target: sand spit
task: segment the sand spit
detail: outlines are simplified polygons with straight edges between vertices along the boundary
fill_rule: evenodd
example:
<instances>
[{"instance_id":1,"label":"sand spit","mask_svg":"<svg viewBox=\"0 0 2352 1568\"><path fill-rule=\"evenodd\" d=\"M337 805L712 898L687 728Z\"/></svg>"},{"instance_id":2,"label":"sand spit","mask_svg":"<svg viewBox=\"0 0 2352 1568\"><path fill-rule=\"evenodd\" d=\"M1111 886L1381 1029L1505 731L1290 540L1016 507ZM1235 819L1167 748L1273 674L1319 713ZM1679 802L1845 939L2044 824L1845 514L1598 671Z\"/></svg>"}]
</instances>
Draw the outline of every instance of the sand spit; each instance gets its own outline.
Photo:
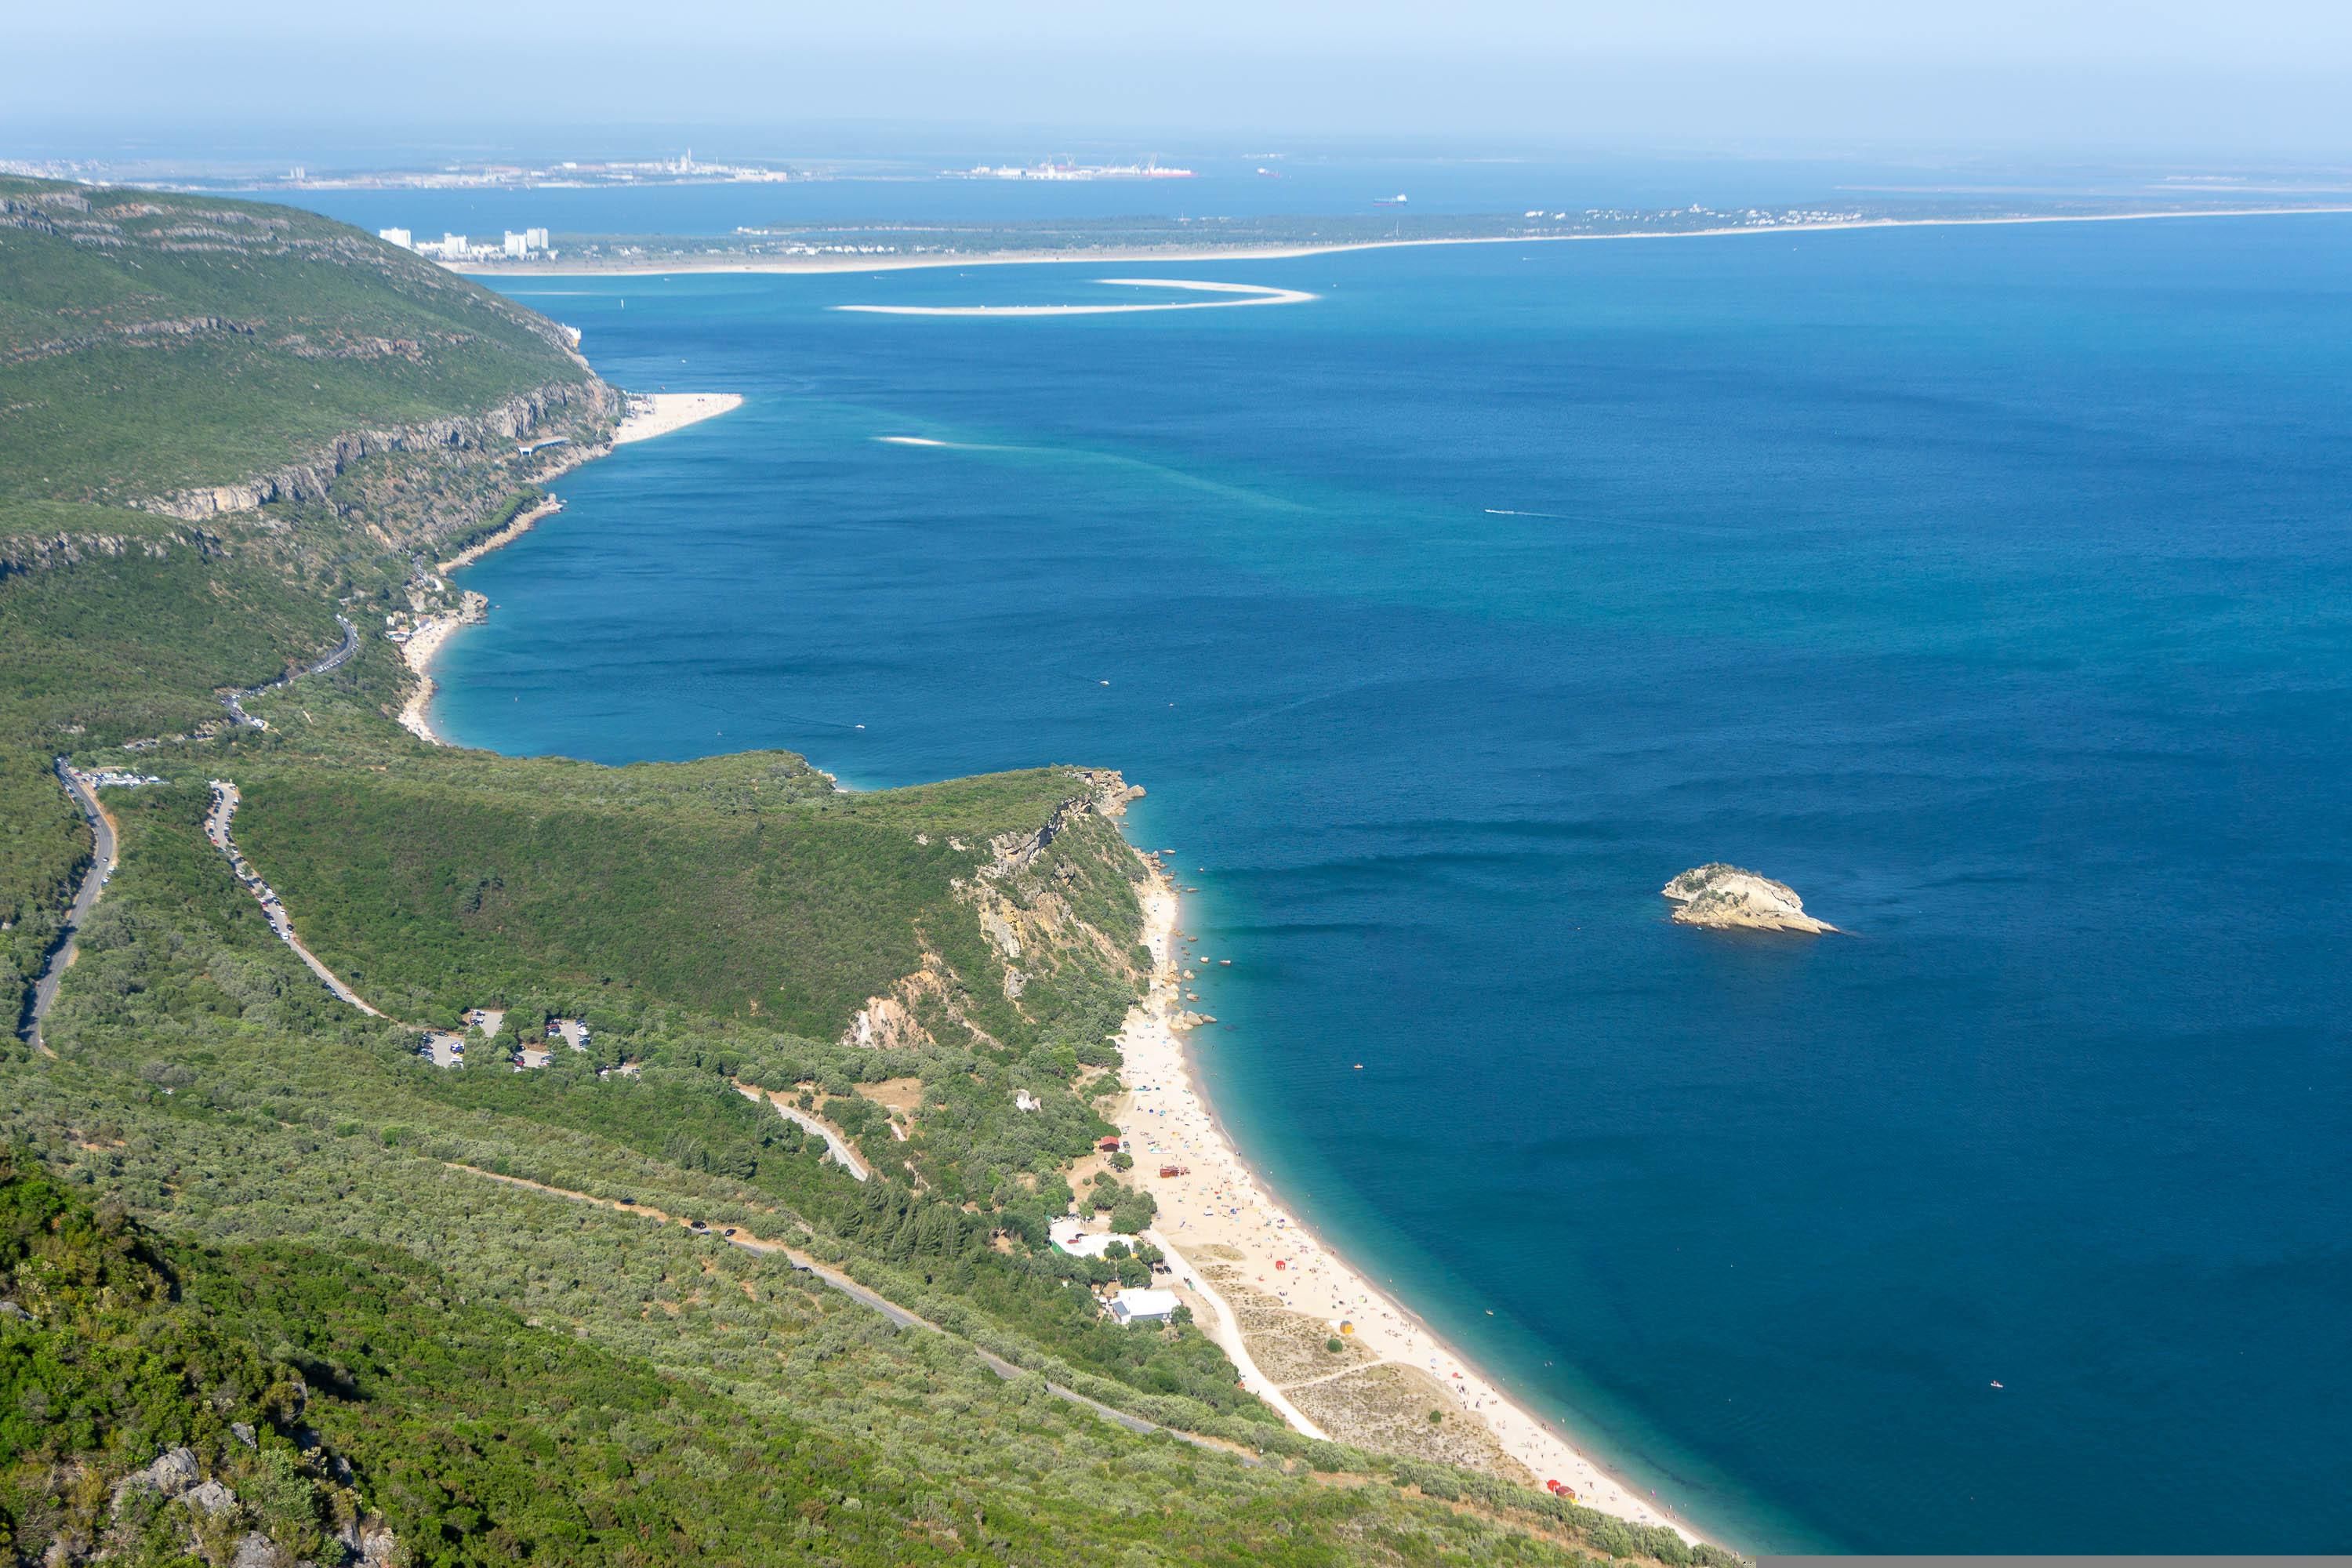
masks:
<instances>
[{"instance_id":1,"label":"sand spit","mask_svg":"<svg viewBox=\"0 0 2352 1568\"><path fill-rule=\"evenodd\" d=\"M1532 1486L1559 1479L1588 1508L1642 1523L1670 1525L1695 1541L1699 1536L1654 1500L1612 1475L1501 1391L1496 1384L1304 1228L1253 1174L1226 1137L1196 1087L1176 1026L1185 1016L1176 947L1177 890L1156 870L1145 895L1146 940L1157 964L1149 1001L1129 1012L1121 1037L1125 1092L1109 1111L1136 1161L1129 1179L1155 1194L1160 1212L1147 1237L1163 1249L1197 1321L1233 1357L1245 1386L1265 1397L1302 1433L1473 1465Z\"/></svg>"},{"instance_id":2,"label":"sand spit","mask_svg":"<svg viewBox=\"0 0 2352 1568\"><path fill-rule=\"evenodd\" d=\"M1004 306L929 306L846 304L831 307L835 310L863 313L932 317L1056 317L1133 313L1291 304L1313 301L1318 296L1305 290L1240 283L1176 279L1117 278L1094 280L1104 285L1189 290L1230 295L1234 298L1145 303Z\"/></svg>"},{"instance_id":3,"label":"sand spit","mask_svg":"<svg viewBox=\"0 0 2352 1568\"><path fill-rule=\"evenodd\" d=\"M744 403L741 395L725 393L657 394L628 394L625 416L614 433L613 443L616 446L654 438L734 410Z\"/></svg>"},{"instance_id":4,"label":"sand spit","mask_svg":"<svg viewBox=\"0 0 2352 1568\"><path fill-rule=\"evenodd\" d=\"M1597 234L1488 236L1378 240L1321 245L1202 247L1120 247L1064 251L1048 250L852 257L679 258L672 260L600 263L566 262L547 268L459 263L449 269L471 276L538 280L567 277L667 277L694 274L827 274L1006 265L1202 262L1283 259L1361 250L1470 245L1517 245L1780 235L1876 228L1983 226L2195 218L2276 216L2352 212L2352 206L2333 205L2305 206L2225 207L2087 214L2017 215L1972 217L1867 218L1850 221Z\"/></svg>"}]
</instances>

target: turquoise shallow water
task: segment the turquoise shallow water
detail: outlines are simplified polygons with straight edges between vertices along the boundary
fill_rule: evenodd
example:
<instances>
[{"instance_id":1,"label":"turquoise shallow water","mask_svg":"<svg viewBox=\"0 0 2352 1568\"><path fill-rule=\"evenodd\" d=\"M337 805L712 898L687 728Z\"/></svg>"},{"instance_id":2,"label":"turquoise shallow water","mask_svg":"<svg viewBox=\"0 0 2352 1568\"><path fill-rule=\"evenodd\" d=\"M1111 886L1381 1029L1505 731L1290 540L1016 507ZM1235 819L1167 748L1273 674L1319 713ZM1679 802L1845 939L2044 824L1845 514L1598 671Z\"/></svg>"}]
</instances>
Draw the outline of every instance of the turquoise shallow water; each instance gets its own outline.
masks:
<instances>
[{"instance_id":1,"label":"turquoise shallow water","mask_svg":"<svg viewBox=\"0 0 2352 1568\"><path fill-rule=\"evenodd\" d=\"M618 762L781 744L864 786L1060 760L1119 766L1149 787L1136 837L1181 848L1192 929L1234 963L1204 983L1203 1076L1237 1140L1305 1215L1516 1388L1705 1525L1751 1549L2315 1551L2352 1542L2352 1237L2347 766L2352 760L2351 222L2318 216L1412 250L1145 270L1317 289L1312 305L1166 314L985 321L845 315L828 305L1108 299L1084 268L1007 268L868 277L554 280L516 293L583 330L599 369L628 386L742 390L747 408L567 477L569 511L466 574L499 608L446 653L436 723L464 742ZM1852 938L1730 937L1671 927L1655 889L1677 869L1719 857L1786 879Z\"/></svg>"}]
</instances>

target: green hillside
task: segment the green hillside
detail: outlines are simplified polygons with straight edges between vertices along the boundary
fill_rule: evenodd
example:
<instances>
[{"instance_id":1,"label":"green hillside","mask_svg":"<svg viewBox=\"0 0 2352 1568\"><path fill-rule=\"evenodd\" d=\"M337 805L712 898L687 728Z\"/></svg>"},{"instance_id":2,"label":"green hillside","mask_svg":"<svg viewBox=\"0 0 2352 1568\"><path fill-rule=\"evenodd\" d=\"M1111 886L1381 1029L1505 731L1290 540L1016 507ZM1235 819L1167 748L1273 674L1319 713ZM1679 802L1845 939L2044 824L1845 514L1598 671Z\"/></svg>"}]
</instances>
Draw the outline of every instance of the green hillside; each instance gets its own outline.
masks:
<instances>
[{"instance_id":1,"label":"green hillside","mask_svg":"<svg viewBox=\"0 0 2352 1568\"><path fill-rule=\"evenodd\" d=\"M231 484L304 457L343 435L478 413L539 388L592 380L551 325L423 259L338 223L289 209L215 197L80 188L0 177L0 503L37 499L118 503L200 485Z\"/></svg>"},{"instance_id":2,"label":"green hillside","mask_svg":"<svg viewBox=\"0 0 2352 1568\"><path fill-rule=\"evenodd\" d=\"M1473 1563L1729 1561L1488 1474L1304 1438L1242 1387L1222 1350L1190 1321L1128 1329L1103 1317L1094 1289L1149 1279L1152 1254L1077 1260L1045 1245L1046 1223L1083 1200L1137 1231L1151 1205L1105 1171L1071 1182L1104 1131L1120 1021L1142 984L1137 858L1119 836L1118 775L1064 766L856 795L785 752L623 768L429 747L394 722L415 681L383 631L457 609L429 562L507 516L551 475L506 433L518 405L575 460L603 447L614 401L546 321L341 225L249 203L0 181L0 1002L18 1022L93 848L53 764L140 774L102 793L120 856L40 1028L0 1036L0 1564L34 1563ZM236 786L232 838L316 954L370 1005L340 1001L282 939L206 826L218 780ZM418 1048L476 1007L504 1015L446 1068Z\"/></svg>"}]
</instances>

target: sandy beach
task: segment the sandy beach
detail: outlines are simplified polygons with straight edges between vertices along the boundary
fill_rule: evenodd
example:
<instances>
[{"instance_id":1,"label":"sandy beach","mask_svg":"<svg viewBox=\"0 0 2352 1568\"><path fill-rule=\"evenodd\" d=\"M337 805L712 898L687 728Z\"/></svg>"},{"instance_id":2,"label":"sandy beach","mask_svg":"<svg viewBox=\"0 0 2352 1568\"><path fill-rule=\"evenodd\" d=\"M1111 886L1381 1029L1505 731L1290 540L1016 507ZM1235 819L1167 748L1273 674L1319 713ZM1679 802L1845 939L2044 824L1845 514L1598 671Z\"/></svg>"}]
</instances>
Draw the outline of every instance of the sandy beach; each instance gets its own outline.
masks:
<instances>
[{"instance_id":1,"label":"sandy beach","mask_svg":"<svg viewBox=\"0 0 2352 1568\"><path fill-rule=\"evenodd\" d=\"M618 446L656 437L739 408L744 400L740 395L724 393L627 394L625 415L614 431L614 445Z\"/></svg>"},{"instance_id":2,"label":"sandy beach","mask_svg":"<svg viewBox=\"0 0 2352 1568\"><path fill-rule=\"evenodd\" d=\"M1559 1479L1585 1507L1638 1522L1673 1526L1694 1542L1701 1537L1657 1501L1614 1477L1499 1390L1489 1378L1333 1252L1287 1212L1242 1161L1199 1092L1177 1026L1184 1017L1176 889L1156 872L1146 894L1146 939L1158 966L1149 1002L1130 1011L1121 1038L1125 1092L1111 1113L1136 1161L1129 1178L1154 1194L1160 1211L1148 1237L1167 1253L1176 1284L1200 1323L1234 1358L1245 1386L1269 1399L1295 1427L1310 1435L1381 1447L1380 1433L1404 1428L1364 1418L1361 1406L1328 1396L1343 1378L1375 1383L1374 1406L1439 1388L1443 1406L1481 1424L1507 1461L1486 1467L1534 1485ZM1345 1356L1300 1365L1300 1345L1311 1358L1342 1322L1349 1325Z\"/></svg>"},{"instance_id":3,"label":"sandy beach","mask_svg":"<svg viewBox=\"0 0 2352 1568\"><path fill-rule=\"evenodd\" d=\"M399 715L399 723L425 742L436 746L448 743L431 729L425 714L437 688L429 672L431 662L442 645L463 621L455 616L423 623L401 647L404 659L418 679Z\"/></svg>"},{"instance_id":4,"label":"sandy beach","mask_svg":"<svg viewBox=\"0 0 2352 1568\"><path fill-rule=\"evenodd\" d=\"M2074 214L2031 214L1968 217L1866 218L1849 221L1587 234L1482 236L1358 241L1318 245L1200 247L1105 247L1100 248L881 256L681 257L667 260L566 261L541 268L444 263L451 271L479 278L661 277L692 274L820 274L1027 264L1207 262L1289 258L1363 250L1475 245L1517 245L1783 235L1878 228L1980 226L2192 218L2270 216L2352 212L2352 206L2333 205L2287 207L2227 207Z\"/></svg>"}]
</instances>

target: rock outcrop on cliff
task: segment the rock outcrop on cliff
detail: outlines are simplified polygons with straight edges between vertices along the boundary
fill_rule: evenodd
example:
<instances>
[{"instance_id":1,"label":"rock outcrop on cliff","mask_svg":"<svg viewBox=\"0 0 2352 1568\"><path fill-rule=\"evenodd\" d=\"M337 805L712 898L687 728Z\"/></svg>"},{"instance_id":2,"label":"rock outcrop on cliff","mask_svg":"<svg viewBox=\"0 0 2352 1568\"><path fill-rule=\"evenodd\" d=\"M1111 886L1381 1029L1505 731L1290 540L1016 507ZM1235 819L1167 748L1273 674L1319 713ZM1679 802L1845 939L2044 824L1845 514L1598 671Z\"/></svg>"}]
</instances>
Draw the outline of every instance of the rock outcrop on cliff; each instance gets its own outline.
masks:
<instances>
[{"instance_id":1,"label":"rock outcrop on cliff","mask_svg":"<svg viewBox=\"0 0 2352 1568\"><path fill-rule=\"evenodd\" d=\"M1721 929L1735 927L1812 933L1835 932L1837 928L1805 913L1801 897L1788 885L1718 861L1682 872L1664 887L1662 894L1677 904L1672 918L1678 923Z\"/></svg>"},{"instance_id":2,"label":"rock outcrop on cliff","mask_svg":"<svg viewBox=\"0 0 2352 1568\"><path fill-rule=\"evenodd\" d=\"M532 436L563 416L593 418L607 414L615 399L602 381L583 384L553 384L509 400L479 416L445 418L398 428L347 433L301 461L233 484L194 487L136 502L142 509L191 522L256 510L272 502L324 500L334 479L364 457L439 448L467 451L498 447Z\"/></svg>"},{"instance_id":3,"label":"rock outcrop on cliff","mask_svg":"<svg viewBox=\"0 0 2352 1568\"><path fill-rule=\"evenodd\" d=\"M927 946L921 967L902 978L890 992L870 997L840 1037L842 1044L877 1049L933 1046L947 1024L985 1047L999 1045L968 1007L974 987L992 987L1023 1016L1028 1016L1022 1000L1031 983L1081 957L1097 967L1129 973L1139 984L1131 931L1105 929L1081 912L1083 865L1112 865L1123 879L1136 868L1133 853L1117 836L1115 825L1144 791L1111 770L1071 769L1074 791L1055 806L1034 833L1001 833L988 840L986 858L955 884L960 900L970 907L985 942L993 975L959 972ZM950 837L950 847L966 852L966 843Z\"/></svg>"}]
</instances>

